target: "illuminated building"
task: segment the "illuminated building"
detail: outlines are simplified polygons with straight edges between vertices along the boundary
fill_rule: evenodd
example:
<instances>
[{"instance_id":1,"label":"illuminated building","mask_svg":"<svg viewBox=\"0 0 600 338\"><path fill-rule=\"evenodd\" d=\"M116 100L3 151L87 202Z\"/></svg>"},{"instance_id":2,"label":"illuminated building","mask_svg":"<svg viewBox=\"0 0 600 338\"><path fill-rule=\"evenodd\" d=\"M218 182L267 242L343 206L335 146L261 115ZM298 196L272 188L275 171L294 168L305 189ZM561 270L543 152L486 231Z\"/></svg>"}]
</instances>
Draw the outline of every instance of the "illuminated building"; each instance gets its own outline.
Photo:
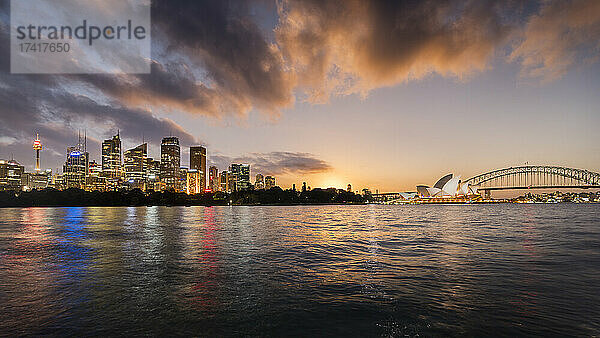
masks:
<instances>
[{"instance_id":1,"label":"illuminated building","mask_svg":"<svg viewBox=\"0 0 600 338\"><path fill-rule=\"evenodd\" d=\"M24 166L20 165L17 161L13 160L5 161L7 160L0 160L0 190L12 190L17 191L21 190L22 186L22 177L24 173Z\"/></svg>"},{"instance_id":2,"label":"illuminated building","mask_svg":"<svg viewBox=\"0 0 600 338\"><path fill-rule=\"evenodd\" d=\"M197 170L200 174L201 178L200 187L202 191L206 188L206 178L207 174L206 165L206 148L201 146L190 147L190 169Z\"/></svg>"},{"instance_id":3,"label":"illuminated building","mask_svg":"<svg viewBox=\"0 0 600 338\"><path fill-rule=\"evenodd\" d=\"M146 167L147 163L147 143L144 143L136 147L125 151L124 156L125 182L126 186L132 189L136 189L146 190L146 177L147 171Z\"/></svg>"},{"instance_id":4,"label":"illuminated building","mask_svg":"<svg viewBox=\"0 0 600 338\"><path fill-rule=\"evenodd\" d=\"M231 164L230 169L231 175L235 177L235 187L232 191L242 190L246 190L250 189L251 185L250 178L250 165L246 164Z\"/></svg>"},{"instance_id":5,"label":"illuminated building","mask_svg":"<svg viewBox=\"0 0 600 338\"><path fill-rule=\"evenodd\" d=\"M161 191L160 176L160 161L155 160L151 158L146 158L145 163L146 161L145 169L146 167L146 190Z\"/></svg>"},{"instance_id":6,"label":"illuminated building","mask_svg":"<svg viewBox=\"0 0 600 338\"><path fill-rule=\"evenodd\" d=\"M236 191L237 191L237 176L234 175L230 172L228 172L227 177L226 191L230 193Z\"/></svg>"},{"instance_id":7,"label":"illuminated building","mask_svg":"<svg viewBox=\"0 0 600 338\"><path fill-rule=\"evenodd\" d=\"M103 175L107 180L107 190L115 190L119 187L123 177L121 154L121 142L119 133L110 139L104 140L102 144L102 167Z\"/></svg>"},{"instance_id":8,"label":"illuminated building","mask_svg":"<svg viewBox=\"0 0 600 338\"><path fill-rule=\"evenodd\" d=\"M448 174L437 181L432 188L424 185L419 185L416 187L418 197L425 200L441 200L445 201L447 200L451 201L478 196L476 187L471 186L467 183L460 180L461 176L455 176L452 174Z\"/></svg>"},{"instance_id":9,"label":"illuminated building","mask_svg":"<svg viewBox=\"0 0 600 338\"><path fill-rule=\"evenodd\" d=\"M265 188L264 176L260 173L255 176L255 188L256 190L260 190Z\"/></svg>"},{"instance_id":10,"label":"illuminated building","mask_svg":"<svg viewBox=\"0 0 600 338\"><path fill-rule=\"evenodd\" d=\"M219 176L220 177L219 182L219 190L225 192L229 191L228 190L228 182L229 172L225 170L226 171L222 171Z\"/></svg>"},{"instance_id":11,"label":"illuminated building","mask_svg":"<svg viewBox=\"0 0 600 338\"><path fill-rule=\"evenodd\" d=\"M80 145L73 147L67 147L66 160L63 166L63 183L65 189L72 188L85 189L86 185L86 174L88 170L88 160L89 154L81 149Z\"/></svg>"},{"instance_id":12,"label":"illuminated building","mask_svg":"<svg viewBox=\"0 0 600 338\"><path fill-rule=\"evenodd\" d=\"M188 190L187 185L188 175L189 169L186 167L180 167L179 173L179 177L178 190L175 190L179 192L187 193Z\"/></svg>"},{"instance_id":13,"label":"illuminated building","mask_svg":"<svg viewBox=\"0 0 600 338\"><path fill-rule=\"evenodd\" d=\"M106 191L106 182L107 178L102 175L102 166L94 160L88 163L88 173L86 181L86 190L91 191Z\"/></svg>"},{"instance_id":14,"label":"illuminated building","mask_svg":"<svg viewBox=\"0 0 600 338\"><path fill-rule=\"evenodd\" d=\"M33 149L36 150L36 158L35 171L38 172L40 171L40 151L43 149L42 144L39 138L39 134L36 134L36 138L33 143Z\"/></svg>"},{"instance_id":15,"label":"illuminated building","mask_svg":"<svg viewBox=\"0 0 600 338\"><path fill-rule=\"evenodd\" d=\"M52 173L51 169L44 171L36 171L32 173L23 173L21 177L21 181L22 189L26 191L34 190L41 190L47 188L51 182Z\"/></svg>"},{"instance_id":16,"label":"illuminated building","mask_svg":"<svg viewBox=\"0 0 600 338\"><path fill-rule=\"evenodd\" d=\"M179 183L180 158L180 149L178 137L166 137L162 139L161 148L160 173L160 180L166 190L172 190L179 191L180 181Z\"/></svg>"},{"instance_id":17,"label":"illuminated building","mask_svg":"<svg viewBox=\"0 0 600 338\"><path fill-rule=\"evenodd\" d=\"M347 187L347 192L352 192L352 188L351 184L348 184Z\"/></svg>"},{"instance_id":18,"label":"illuminated building","mask_svg":"<svg viewBox=\"0 0 600 338\"><path fill-rule=\"evenodd\" d=\"M276 186L275 176L268 175L264 177L265 183L265 189L269 190L270 189Z\"/></svg>"},{"instance_id":19,"label":"illuminated building","mask_svg":"<svg viewBox=\"0 0 600 338\"><path fill-rule=\"evenodd\" d=\"M209 184L208 186L211 191L218 191L220 186L219 181L219 177L218 168L215 166L210 166L209 171Z\"/></svg>"},{"instance_id":20,"label":"illuminated building","mask_svg":"<svg viewBox=\"0 0 600 338\"><path fill-rule=\"evenodd\" d=\"M187 185L186 183L187 191L185 191L189 194L197 194L205 192L201 185L202 183L202 176L203 176L201 172L195 169L190 169L187 173Z\"/></svg>"}]
</instances>

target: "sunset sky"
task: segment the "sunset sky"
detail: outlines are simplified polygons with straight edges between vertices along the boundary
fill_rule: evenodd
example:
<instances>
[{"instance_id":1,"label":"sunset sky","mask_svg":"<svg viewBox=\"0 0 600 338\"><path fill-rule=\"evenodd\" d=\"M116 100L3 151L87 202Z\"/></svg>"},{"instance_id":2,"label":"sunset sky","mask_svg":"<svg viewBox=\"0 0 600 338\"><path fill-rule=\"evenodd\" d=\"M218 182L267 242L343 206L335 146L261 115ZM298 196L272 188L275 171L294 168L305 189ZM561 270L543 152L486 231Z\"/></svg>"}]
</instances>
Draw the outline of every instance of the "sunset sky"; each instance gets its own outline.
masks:
<instances>
[{"instance_id":1,"label":"sunset sky","mask_svg":"<svg viewBox=\"0 0 600 338\"><path fill-rule=\"evenodd\" d=\"M150 143L150 156L159 157L160 138L171 134L179 137L183 147L182 164L188 165L188 146L200 144L208 148L208 162L223 170L232 162L251 163L252 173L274 174L283 188L306 181L311 187L347 186L383 191L414 190L415 184L431 184L449 171L466 178L492 169L525 164L550 164L600 171L600 0L551 1L321 1L173 1L152 1L152 74L137 75L10 75L10 54L7 46L0 51L0 159L13 157L32 171L35 160L31 144L37 131L44 144L42 167L56 170L64 162L66 147L76 144L78 131L86 130L91 158L100 161L100 143L120 130L126 150L146 140ZM9 46L9 1L0 0L0 45Z\"/></svg>"}]
</instances>

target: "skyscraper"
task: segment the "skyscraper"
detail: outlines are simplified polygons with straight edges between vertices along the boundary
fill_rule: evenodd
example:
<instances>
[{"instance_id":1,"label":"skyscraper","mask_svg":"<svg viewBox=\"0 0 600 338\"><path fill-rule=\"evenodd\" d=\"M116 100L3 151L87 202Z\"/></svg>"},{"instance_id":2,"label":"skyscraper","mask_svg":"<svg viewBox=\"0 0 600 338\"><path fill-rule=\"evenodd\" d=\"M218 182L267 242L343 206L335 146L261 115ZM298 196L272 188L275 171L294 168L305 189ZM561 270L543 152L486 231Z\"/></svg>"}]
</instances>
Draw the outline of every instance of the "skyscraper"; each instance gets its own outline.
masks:
<instances>
[{"instance_id":1,"label":"skyscraper","mask_svg":"<svg viewBox=\"0 0 600 338\"><path fill-rule=\"evenodd\" d=\"M273 176L268 175L266 176L265 177L265 189L270 189L276 186L276 184L275 177Z\"/></svg>"},{"instance_id":2,"label":"skyscraper","mask_svg":"<svg viewBox=\"0 0 600 338\"><path fill-rule=\"evenodd\" d=\"M190 169L199 171L200 178L200 188L203 192L206 186L206 179L207 175L206 166L206 148L201 146L190 147Z\"/></svg>"},{"instance_id":3,"label":"skyscraper","mask_svg":"<svg viewBox=\"0 0 600 338\"><path fill-rule=\"evenodd\" d=\"M224 192L228 192L228 185L229 177L228 179L229 173L226 169L225 171L222 171L219 176L219 190Z\"/></svg>"},{"instance_id":4,"label":"skyscraper","mask_svg":"<svg viewBox=\"0 0 600 338\"><path fill-rule=\"evenodd\" d=\"M214 192L219 190L219 181L218 168L215 166L210 166L209 171L209 189Z\"/></svg>"},{"instance_id":5,"label":"skyscraper","mask_svg":"<svg viewBox=\"0 0 600 338\"><path fill-rule=\"evenodd\" d=\"M161 148L160 179L167 190L173 190L178 191L180 186L179 182L180 158L180 149L178 137L166 137L162 139Z\"/></svg>"},{"instance_id":6,"label":"skyscraper","mask_svg":"<svg viewBox=\"0 0 600 338\"><path fill-rule=\"evenodd\" d=\"M205 189L202 189L200 185L201 185L202 177L201 172L195 169L190 169L187 173L187 191L185 191L189 194L194 194L203 193Z\"/></svg>"},{"instance_id":7,"label":"skyscraper","mask_svg":"<svg viewBox=\"0 0 600 338\"><path fill-rule=\"evenodd\" d=\"M251 184L250 179L250 165L246 164L231 164L230 169L231 174L235 177L236 184L236 188L233 190L246 190L250 189Z\"/></svg>"},{"instance_id":8,"label":"skyscraper","mask_svg":"<svg viewBox=\"0 0 600 338\"><path fill-rule=\"evenodd\" d=\"M265 188L264 176L263 175L259 173L260 174L256 174L255 179L255 190L260 190Z\"/></svg>"},{"instance_id":9,"label":"skyscraper","mask_svg":"<svg viewBox=\"0 0 600 338\"><path fill-rule=\"evenodd\" d=\"M10 190L17 191L21 190L22 184L22 176L24 173L24 166L20 165L18 162L13 159L8 161L0 160L0 190Z\"/></svg>"},{"instance_id":10,"label":"skyscraper","mask_svg":"<svg viewBox=\"0 0 600 338\"><path fill-rule=\"evenodd\" d=\"M63 166L63 176L65 188L72 188L85 189L86 185L86 178L88 170L88 166L89 154L81 149L80 145L73 147L67 147L66 160Z\"/></svg>"},{"instance_id":11,"label":"skyscraper","mask_svg":"<svg viewBox=\"0 0 600 338\"><path fill-rule=\"evenodd\" d=\"M118 133L110 139L104 140L102 144L102 169L103 175L107 180L107 190L115 190L119 187L123 177L122 161L121 156L121 145L120 134Z\"/></svg>"},{"instance_id":12,"label":"skyscraper","mask_svg":"<svg viewBox=\"0 0 600 338\"><path fill-rule=\"evenodd\" d=\"M132 189L138 188L144 190L146 187L147 143L144 143L136 147L128 150L124 154L125 181L128 187Z\"/></svg>"}]
</instances>

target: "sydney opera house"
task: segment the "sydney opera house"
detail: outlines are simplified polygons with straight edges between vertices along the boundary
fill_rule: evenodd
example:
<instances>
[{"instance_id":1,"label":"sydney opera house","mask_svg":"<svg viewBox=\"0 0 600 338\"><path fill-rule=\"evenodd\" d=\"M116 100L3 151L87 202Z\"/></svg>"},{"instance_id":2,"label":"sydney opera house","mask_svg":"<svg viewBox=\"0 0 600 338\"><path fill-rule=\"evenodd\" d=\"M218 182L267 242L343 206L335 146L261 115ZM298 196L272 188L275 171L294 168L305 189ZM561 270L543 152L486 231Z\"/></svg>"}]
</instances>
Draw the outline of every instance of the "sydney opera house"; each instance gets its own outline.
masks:
<instances>
[{"instance_id":1,"label":"sydney opera house","mask_svg":"<svg viewBox=\"0 0 600 338\"><path fill-rule=\"evenodd\" d=\"M437 181L432 187L421 185L417 186L417 194L420 199L424 201L462 202L464 201L477 199L481 197L477 192L477 187L469 185L467 182L461 182L461 176L455 176L452 174L448 174Z\"/></svg>"}]
</instances>

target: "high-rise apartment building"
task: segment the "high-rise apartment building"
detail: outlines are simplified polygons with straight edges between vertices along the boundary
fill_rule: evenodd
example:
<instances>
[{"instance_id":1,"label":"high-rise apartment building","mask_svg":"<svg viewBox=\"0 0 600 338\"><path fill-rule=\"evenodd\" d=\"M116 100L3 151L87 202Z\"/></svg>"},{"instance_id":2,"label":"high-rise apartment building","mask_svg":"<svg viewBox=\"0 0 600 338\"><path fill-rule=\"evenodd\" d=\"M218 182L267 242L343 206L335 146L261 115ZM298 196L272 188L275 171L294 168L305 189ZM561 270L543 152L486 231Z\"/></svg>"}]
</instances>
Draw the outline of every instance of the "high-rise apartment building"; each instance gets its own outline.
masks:
<instances>
[{"instance_id":1,"label":"high-rise apartment building","mask_svg":"<svg viewBox=\"0 0 600 338\"><path fill-rule=\"evenodd\" d=\"M180 158L180 149L178 137L166 137L162 139L161 146L160 175L160 180L165 189L179 191L180 187L179 176L180 167L181 163Z\"/></svg>"},{"instance_id":2,"label":"high-rise apartment building","mask_svg":"<svg viewBox=\"0 0 600 338\"><path fill-rule=\"evenodd\" d=\"M136 188L144 190L146 189L147 171L146 167L147 163L147 143L144 143L136 147L128 150L124 154L125 183L131 190Z\"/></svg>"},{"instance_id":3,"label":"high-rise apartment building","mask_svg":"<svg viewBox=\"0 0 600 338\"><path fill-rule=\"evenodd\" d=\"M206 164L206 148L201 146L194 146L190 148L190 170L197 170L200 174L200 185L202 192L206 188L207 178L206 180L207 175Z\"/></svg>"}]
</instances>

